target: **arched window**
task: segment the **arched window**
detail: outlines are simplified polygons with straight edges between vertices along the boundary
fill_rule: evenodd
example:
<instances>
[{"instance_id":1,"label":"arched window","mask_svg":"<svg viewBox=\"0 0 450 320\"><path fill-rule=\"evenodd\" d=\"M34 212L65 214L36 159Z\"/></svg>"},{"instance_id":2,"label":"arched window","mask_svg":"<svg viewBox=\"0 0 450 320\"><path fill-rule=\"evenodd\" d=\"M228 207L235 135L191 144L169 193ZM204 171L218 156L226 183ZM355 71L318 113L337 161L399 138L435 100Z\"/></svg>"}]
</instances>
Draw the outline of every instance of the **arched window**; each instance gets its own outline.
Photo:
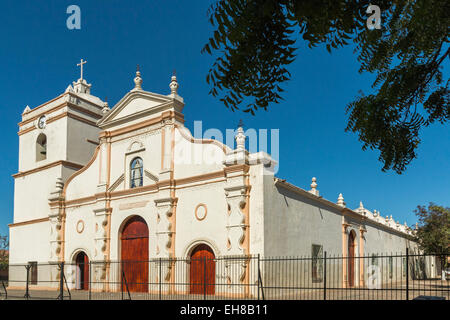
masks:
<instances>
[{"instance_id":1,"label":"arched window","mask_svg":"<svg viewBox=\"0 0 450 320\"><path fill-rule=\"evenodd\" d=\"M130 168L130 187L132 188L139 187L143 185L143 162L141 158L137 157L132 160Z\"/></svg>"},{"instance_id":2,"label":"arched window","mask_svg":"<svg viewBox=\"0 0 450 320\"><path fill-rule=\"evenodd\" d=\"M47 142L46 135L42 133L38 136L38 137L36 141L36 161L40 161L46 159L47 157Z\"/></svg>"}]
</instances>

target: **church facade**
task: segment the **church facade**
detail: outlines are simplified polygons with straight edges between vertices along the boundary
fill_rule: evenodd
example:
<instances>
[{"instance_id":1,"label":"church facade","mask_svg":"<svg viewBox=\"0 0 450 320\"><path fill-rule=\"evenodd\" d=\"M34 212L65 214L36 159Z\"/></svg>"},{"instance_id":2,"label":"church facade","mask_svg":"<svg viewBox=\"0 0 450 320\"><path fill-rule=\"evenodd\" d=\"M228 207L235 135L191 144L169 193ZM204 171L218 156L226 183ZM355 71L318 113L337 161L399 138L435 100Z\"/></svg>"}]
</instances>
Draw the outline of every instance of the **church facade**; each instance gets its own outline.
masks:
<instances>
[{"instance_id":1,"label":"church facade","mask_svg":"<svg viewBox=\"0 0 450 320\"><path fill-rule=\"evenodd\" d=\"M271 256L292 256L320 254L324 251L345 256L359 256L389 252L404 252L407 247L415 250L416 246L411 240L412 230L408 227L364 208L362 204L354 210L347 207L341 193L335 203L320 196L315 177L309 190L302 189L274 176L275 161L265 152L249 153L245 148L245 133L241 126L236 132L236 149L214 140L195 139L184 125L184 99L179 96L177 78L173 76L169 85L170 93L165 95L142 90L142 79L139 70L134 80L135 86L111 110L107 103L91 94L91 86L82 77L59 96L33 109L25 108L19 126L19 170L15 175L14 221L10 226L10 264L96 262L95 269L90 271L99 291L106 288L100 282L111 277L111 261L149 261L153 259L208 257L212 259L227 256L243 257L252 255ZM361 285L364 279L362 266L351 260L343 268L342 280L347 287ZM213 282L223 278L230 283L252 281L246 263L237 263L239 272L227 275L213 275ZM162 270L163 281L174 282L177 275L176 264L167 263ZM146 281L159 275L145 270ZM127 276L131 278L136 271L130 270ZM189 278L189 270L182 276ZM221 161L208 161L211 157Z\"/></svg>"}]
</instances>

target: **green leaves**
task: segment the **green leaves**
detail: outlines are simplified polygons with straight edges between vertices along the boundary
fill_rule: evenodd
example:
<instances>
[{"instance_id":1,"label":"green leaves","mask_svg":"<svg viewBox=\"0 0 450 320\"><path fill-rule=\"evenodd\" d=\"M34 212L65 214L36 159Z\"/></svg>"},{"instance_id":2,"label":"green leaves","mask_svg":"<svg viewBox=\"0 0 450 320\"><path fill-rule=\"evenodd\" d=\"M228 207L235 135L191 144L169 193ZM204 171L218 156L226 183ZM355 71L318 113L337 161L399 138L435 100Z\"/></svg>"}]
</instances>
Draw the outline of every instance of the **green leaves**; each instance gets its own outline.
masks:
<instances>
[{"instance_id":1,"label":"green leaves","mask_svg":"<svg viewBox=\"0 0 450 320\"><path fill-rule=\"evenodd\" d=\"M5 268L8 264L9 255L8 253L9 243L8 236L4 236L0 235L0 270Z\"/></svg>"},{"instance_id":2,"label":"green leaves","mask_svg":"<svg viewBox=\"0 0 450 320\"><path fill-rule=\"evenodd\" d=\"M357 99L348 105L349 120L346 130L357 133L365 148L377 149L381 152L379 160L383 163L383 171L391 169L399 173L404 172L408 164L417 156L416 152L420 142L419 135L420 129L436 121L443 123L449 120L449 100L448 83L444 86L440 86L443 80L440 67L450 52L442 50L448 41L448 21L447 14L442 12L447 5L445 1L398 1L392 5L383 18L383 33L367 33L358 40L359 60L361 64L360 72L377 73L373 86L376 92L371 99Z\"/></svg>"},{"instance_id":3,"label":"green leaves","mask_svg":"<svg viewBox=\"0 0 450 320\"><path fill-rule=\"evenodd\" d=\"M420 142L419 133L421 128L435 122L444 123L450 120L448 79L444 79L440 68L449 57L449 16L450 6L448 0L398 0L394 1L380 0L375 3L381 8L382 30L368 30L366 26L367 15L366 10L372 1L366 0L218 0L209 8L209 21L216 28L201 52L218 56L205 79L211 86L210 94L220 99L226 107L233 111L241 109L254 115L260 109L266 110L282 100L282 85L291 78L287 66L297 58L295 43L300 35L311 49L323 43L328 53L345 45L352 39L356 46L355 52L360 63L360 72L376 73L372 94L357 98L347 106L349 118L346 130L357 134L365 149L379 149L383 170L393 170L401 174L413 159L417 157L416 151Z\"/></svg>"},{"instance_id":4,"label":"green leaves","mask_svg":"<svg viewBox=\"0 0 450 320\"><path fill-rule=\"evenodd\" d=\"M243 103L243 111L254 114L257 109L266 109L271 103L280 101L282 89L281 84L290 79L290 74L285 66L295 61L295 39L290 38L293 32L290 24L286 19L282 1L217 1L210 16L213 25L219 25L201 52L210 54L215 51L221 53L206 77L207 82L212 86L210 93L215 96L221 95L220 99L226 107L234 111L239 109Z\"/></svg>"},{"instance_id":5,"label":"green leaves","mask_svg":"<svg viewBox=\"0 0 450 320\"><path fill-rule=\"evenodd\" d=\"M422 206L418 206L415 213L419 221L419 227L416 234L416 240L425 252L425 253L448 254L450 249L450 208L447 208L430 203L428 207Z\"/></svg>"}]
</instances>

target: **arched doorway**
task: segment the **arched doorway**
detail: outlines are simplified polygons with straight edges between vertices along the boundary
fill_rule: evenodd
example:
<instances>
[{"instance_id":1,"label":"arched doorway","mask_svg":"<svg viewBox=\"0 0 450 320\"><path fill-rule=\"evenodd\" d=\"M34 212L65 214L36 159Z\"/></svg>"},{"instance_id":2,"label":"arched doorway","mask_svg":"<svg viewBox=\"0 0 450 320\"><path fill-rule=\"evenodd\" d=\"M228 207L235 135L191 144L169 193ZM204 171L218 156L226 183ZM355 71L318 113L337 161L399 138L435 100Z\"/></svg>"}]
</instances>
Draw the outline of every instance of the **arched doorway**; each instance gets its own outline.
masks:
<instances>
[{"instance_id":1,"label":"arched doorway","mask_svg":"<svg viewBox=\"0 0 450 320\"><path fill-rule=\"evenodd\" d=\"M215 292L215 256L213 251L208 245L204 244L200 244L193 249L191 253L190 270L189 272L190 276L190 293L193 294L204 294L204 293L213 295Z\"/></svg>"},{"instance_id":2,"label":"arched doorway","mask_svg":"<svg viewBox=\"0 0 450 320\"><path fill-rule=\"evenodd\" d=\"M88 290L89 288L89 260L87 255L82 251L77 254L77 255L75 259L76 265L76 289L83 290Z\"/></svg>"},{"instance_id":3,"label":"arched doorway","mask_svg":"<svg viewBox=\"0 0 450 320\"><path fill-rule=\"evenodd\" d=\"M148 292L148 273L149 243L148 239L149 233L148 227L144 219L138 216L134 216L125 223L121 235L121 251L122 271L121 275L122 283L125 291L125 284L127 285L129 291L138 292Z\"/></svg>"},{"instance_id":4,"label":"arched doorway","mask_svg":"<svg viewBox=\"0 0 450 320\"><path fill-rule=\"evenodd\" d=\"M356 236L354 231L352 230L349 235L348 244L348 285L349 287L353 287L354 285L355 271L355 240Z\"/></svg>"}]
</instances>

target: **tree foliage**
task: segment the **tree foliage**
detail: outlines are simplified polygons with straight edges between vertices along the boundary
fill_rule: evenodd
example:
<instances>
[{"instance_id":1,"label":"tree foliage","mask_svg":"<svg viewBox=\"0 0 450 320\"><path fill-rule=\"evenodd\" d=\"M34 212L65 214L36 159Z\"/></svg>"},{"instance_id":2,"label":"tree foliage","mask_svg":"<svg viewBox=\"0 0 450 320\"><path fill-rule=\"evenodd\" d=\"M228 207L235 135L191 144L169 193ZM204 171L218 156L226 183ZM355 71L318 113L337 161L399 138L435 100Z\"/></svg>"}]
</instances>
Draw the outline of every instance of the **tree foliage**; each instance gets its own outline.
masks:
<instances>
[{"instance_id":1,"label":"tree foliage","mask_svg":"<svg viewBox=\"0 0 450 320\"><path fill-rule=\"evenodd\" d=\"M0 269L8 265L9 256L8 252L9 244L8 236L4 236L0 235Z\"/></svg>"},{"instance_id":2,"label":"tree foliage","mask_svg":"<svg viewBox=\"0 0 450 320\"><path fill-rule=\"evenodd\" d=\"M419 222L418 228L416 234L416 240L425 253L442 254L448 254L450 250L450 208L446 208L430 203L428 207L422 206L418 206L415 213L418 218Z\"/></svg>"},{"instance_id":3,"label":"tree foliage","mask_svg":"<svg viewBox=\"0 0 450 320\"><path fill-rule=\"evenodd\" d=\"M417 157L416 150L420 142L419 129L436 122L445 123L450 120L450 105L449 78L445 79L442 72L443 63L448 61L450 52L449 43L450 2L446 0L415 0L375 1L381 10L381 29L369 30L366 23L369 15L366 11L371 1L360 0L218 0L209 8L209 20L216 30L201 51L217 56L205 80L211 85L210 93L221 100L226 107L234 111L239 109L252 114L282 100L282 84L291 78L287 67L299 55L296 40L300 36L310 48L323 44L329 52L353 42L362 73L368 72L376 75L371 89L373 93L366 95L362 93L347 105L349 118L346 130L357 134L365 149L379 149L384 171L392 169L401 174L413 159Z\"/></svg>"}]
</instances>

